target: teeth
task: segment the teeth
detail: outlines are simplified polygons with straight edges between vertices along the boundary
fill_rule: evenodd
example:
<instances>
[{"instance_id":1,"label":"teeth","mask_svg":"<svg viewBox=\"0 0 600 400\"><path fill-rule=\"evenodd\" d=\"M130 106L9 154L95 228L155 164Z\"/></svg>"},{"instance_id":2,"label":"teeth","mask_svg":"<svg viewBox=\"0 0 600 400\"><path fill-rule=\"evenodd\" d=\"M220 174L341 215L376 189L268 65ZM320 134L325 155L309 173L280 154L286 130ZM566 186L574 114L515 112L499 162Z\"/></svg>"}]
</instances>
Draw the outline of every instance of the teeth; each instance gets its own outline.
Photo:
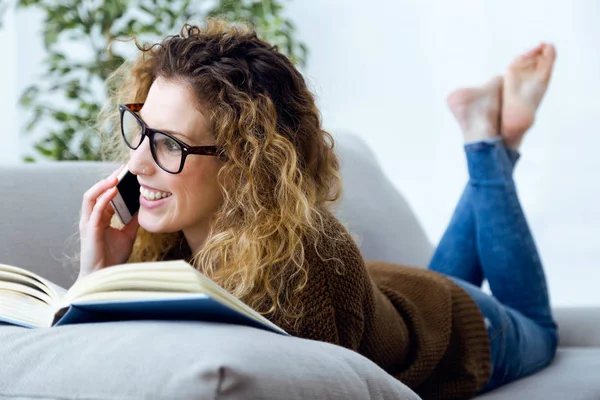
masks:
<instances>
[{"instance_id":1,"label":"teeth","mask_svg":"<svg viewBox=\"0 0 600 400\"><path fill-rule=\"evenodd\" d=\"M152 201L153 200L158 200L167 197L171 196L172 194L168 192L153 191L149 191L149 190L145 188L140 186L140 193L147 199Z\"/></svg>"}]
</instances>

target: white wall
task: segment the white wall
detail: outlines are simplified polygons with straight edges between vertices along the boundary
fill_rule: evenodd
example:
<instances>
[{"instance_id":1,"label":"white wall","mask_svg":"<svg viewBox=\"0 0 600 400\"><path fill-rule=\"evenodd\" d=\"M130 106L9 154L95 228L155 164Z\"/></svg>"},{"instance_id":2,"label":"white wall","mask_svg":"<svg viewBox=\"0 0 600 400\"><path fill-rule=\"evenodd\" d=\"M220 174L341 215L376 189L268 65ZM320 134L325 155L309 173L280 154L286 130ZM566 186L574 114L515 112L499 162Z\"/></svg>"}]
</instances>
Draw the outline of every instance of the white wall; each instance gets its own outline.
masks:
<instances>
[{"instance_id":1,"label":"white wall","mask_svg":"<svg viewBox=\"0 0 600 400\"><path fill-rule=\"evenodd\" d=\"M513 57L543 40L555 43L559 52L555 72L535 125L524 142L522 159L516 173L521 198L546 266L552 298L555 304L568 305L600 304L600 242L600 169L598 119L600 111L600 2L593 0L570 2L531 0L526 2L513 0L382 0L365 2L360 0L296 0L288 2L289 14L296 22L301 38L307 43L311 53L306 74L318 98L326 128L334 132L349 131L361 135L375 151L385 171L410 202L433 242L437 242L442 234L466 180L460 132L445 104L445 96L455 87L480 84L494 74L500 74ZM18 52L17 63L0 63L0 105L11 103L32 78L40 59L40 39L28 24L35 15L24 13L19 16L19 35L0 32L0 39L8 40ZM18 145L12 128L7 147L0 146L0 161L11 160L10 155ZM0 120L16 125L15 112L3 107L0 111ZM17 90L4 90L16 82ZM27 147L26 141L21 137L21 146Z\"/></svg>"},{"instance_id":2,"label":"white wall","mask_svg":"<svg viewBox=\"0 0 600 400\"><path fill-rule=\"evenodd\" d=\"M326 127L333 131L350 131L360 134L374 149L388 176L409 200L433 242L437 242L443 233L467 178L459 128L445 105L445 98L455 87L480 84L495 74L501 74L512 58L541 41L553 42L557 46L558 58L549 91L538 114L538 120L523 143L521 160L516 173L521 199L546 266L552 298L555 304L600 304L600 169L598 119L600 112L600 3L594 0L569 2L541 0L518 1L514 0L421 0L417 1L383 0L367 2L359 0L304 0L292 2L289 10L311 52L306 74L317 94Z\"/></svg>"}]
</instances>

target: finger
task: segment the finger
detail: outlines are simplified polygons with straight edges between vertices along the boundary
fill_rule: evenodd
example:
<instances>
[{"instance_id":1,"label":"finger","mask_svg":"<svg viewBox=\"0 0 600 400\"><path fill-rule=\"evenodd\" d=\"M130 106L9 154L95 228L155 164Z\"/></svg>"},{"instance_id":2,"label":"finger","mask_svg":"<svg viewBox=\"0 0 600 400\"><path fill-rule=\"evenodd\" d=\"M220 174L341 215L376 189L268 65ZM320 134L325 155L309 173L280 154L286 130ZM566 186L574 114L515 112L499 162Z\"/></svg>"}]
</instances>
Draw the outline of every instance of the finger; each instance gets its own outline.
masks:
<instances>
[{"instance_id":1,"label":"finger","mask_svg":"<svg viewBox=\"0 0 600 400\"><path fill-rule=\"evenodd\" d=\"M91 214L97 199L103 192L117 184L117 177L120 172L125 166L125 164L123 164L108 177L98 182L87 191L85 193L83 197L82 209L82 213L81 218L85 221L89 220Z\"/></svg>"},{"instance_id":2,"label":"finger","mask_svg":"<svg viewBox=\"0 0 600 400\"><path fill-rule=\"evenodd\" d=\"M106 192L108 190L115 187L117 183L117 178L107 178L98 182L87 191L85 193L83 197L81 218L85 221L89 220L90 217L99 196Z\"/></svg>"},{"instance_id":3,"label":"finger","mask_svg":"<svg viewBox=\"0 0 600 400\"><path fill-rule=\"evenodd\" d=\"M108 178L110 178L117 177L118 175L123 169L126 165L127 164L122 164L115 170L110 174Z\"/></svg>"},{"instance_id":4,"label":"finger","mask_svg":"<svg viewBox=\"0 0 600 400\"><path fill-rule=\"evenodd\" d=\"M115 212L114 208L111 206L107 206L104 211L101 219L103 227L104 226L110 225L110 222Z\"/></svg>"},{"instance_id":5,"label":"finger","mask_svg":"<svg viewBox=\"0 0 600 400\"><path fill-rule=\"evenodd\" d=\"M96 229L97 228L101 227L100 223L105 210L108 204L108 202L114 198L117 192L117 189L113 187L101 195L97 200L89 219L88 225Z\"/></svg>"},{"instance_id":6,"label":"finger","mask_svg":"<svg viewBox=\"0 0 600 400\"><path fill-rule=\"evenodd\" d=\"M138 218L138 214L136 213L133 217L129 224L127 224L123 229L122 227L122 232L128 237L133 240L136 237L138 228L140 226Z\"/></svg>"},{"instance_id":7,"label":"finger","mask_svg":"<svg viewBox=\"0 0 600 400\"><path fill-rule=\"evenodd\" d=\"M112 179L110 180L117 178L118 176L124 168L125 168L126 164L123 164L120 166L107 177L107 179Z\"/></svg>"}]
</instances>

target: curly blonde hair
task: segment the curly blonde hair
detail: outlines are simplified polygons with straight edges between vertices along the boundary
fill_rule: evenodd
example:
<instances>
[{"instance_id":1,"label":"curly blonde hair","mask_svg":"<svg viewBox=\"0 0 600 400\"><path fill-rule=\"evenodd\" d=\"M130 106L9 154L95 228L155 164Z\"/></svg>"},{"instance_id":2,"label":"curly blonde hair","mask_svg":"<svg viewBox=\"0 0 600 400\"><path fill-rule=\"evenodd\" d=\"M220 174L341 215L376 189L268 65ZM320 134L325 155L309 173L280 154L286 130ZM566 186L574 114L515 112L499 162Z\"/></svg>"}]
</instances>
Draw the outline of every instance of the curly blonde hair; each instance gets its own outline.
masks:
<instances>
[{"instance_id":1,"label":"curly blonde hair","mask_svg":"<svg viewBox=\"0 0 600 400\"><path fill-rule=\"evenodd\" d=\"M224 200L211 222L211 231L203 247L195 252L192 258L194 266L238 298L261 313L296 318L301 316L301 306L293 302L294 297L306 284L308 267L305 262L305 246L315 246L323 230L323 215L340 196L341 186L338 160L335 154L332 136L322 129L319 111L304 79L286 56L264 41L248 26L211 19L203 26L184 24L178 36L168 36L159 44L141 46L135 42L141 53L134 62L126 62L109 77L109 84L119 83L100 115L99 125L113 128L103 147L105 159L124 161L128 159L128 151L122 142L118 125L117 104L144 102L151 85L158 77L187 85L195 94L203 110L207 110L215 143L224 150L227 160L217 176ZM183 239L181 232L157 234L140 229L129 262L160 260Z\"/></svg>"}]
</instances>

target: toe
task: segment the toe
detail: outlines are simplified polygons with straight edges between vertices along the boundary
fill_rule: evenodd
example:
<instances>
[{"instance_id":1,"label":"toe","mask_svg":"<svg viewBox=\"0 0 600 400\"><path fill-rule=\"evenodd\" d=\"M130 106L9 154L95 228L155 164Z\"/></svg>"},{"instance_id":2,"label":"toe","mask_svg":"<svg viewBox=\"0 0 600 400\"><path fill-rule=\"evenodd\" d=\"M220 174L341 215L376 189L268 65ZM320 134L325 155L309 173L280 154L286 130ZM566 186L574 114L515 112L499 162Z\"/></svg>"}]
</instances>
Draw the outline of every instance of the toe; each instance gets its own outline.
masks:
<instances>
[{"instance_id":1,"label":"toe","mask_svg":"<svg viewBox=\"0 0 600 400\"><path fill-rule=\"evenodd\" d=\"M542 57L550 63L554 62L556 58L556 51L555 46L551 44L546 44L548 45L545 45L542 53Z\"/></svg>"},{"instance_id":2,"label":"toe","mask_svg":"<svg viewBox=\"0 0 600 400\"><path fill-rule=\"evenodd\" d=\"M556 51L554 46L550 44L545 45L542 53L539 59L538 65L537 69L541 77L545 80L549 79L551 75L556 57Z\"/></svg>"},{"instance_id":3,"label":"toe","mask_svg":"<svg viewBox=\"0 0 600 400\"><path fill-rule=\"evenodd\" d=\"M513 62L510 66L510 68L529 68L533 66L535 62L537 57L542 54L544 47L544 43L540 43L539 45L518 56Z\"/></svg>"},{"instance_id":4,"label":"toe","mask_svg":"<svg viewBox=\"0 0 600 400\"><path fill-rule=\"evenodd\" d=\"M542 53L542 52L544 45L545 44L541 43L539 45L532 49L521 55L521 57L526 58L532 58Z\"/></svg>"}]
</instances>

